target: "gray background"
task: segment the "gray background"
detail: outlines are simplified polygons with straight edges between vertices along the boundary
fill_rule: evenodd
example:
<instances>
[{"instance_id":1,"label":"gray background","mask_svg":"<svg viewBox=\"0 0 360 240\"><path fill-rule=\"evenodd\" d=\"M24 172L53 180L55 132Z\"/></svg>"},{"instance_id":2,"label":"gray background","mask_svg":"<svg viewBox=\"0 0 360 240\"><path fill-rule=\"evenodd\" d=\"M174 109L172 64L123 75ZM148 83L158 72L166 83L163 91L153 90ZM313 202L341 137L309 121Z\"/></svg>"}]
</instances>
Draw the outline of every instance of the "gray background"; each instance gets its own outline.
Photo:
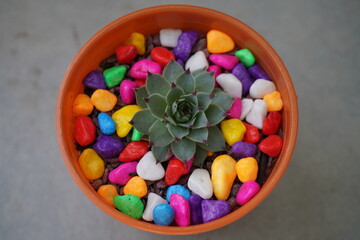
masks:
<instances>
[{"instance_id":1,"label":"gray background","mask_svg":"<svg viewBox=\"0 0 360 240\"><path fill-rule=\"evenodd\" d=\"M182 1L186 3L213 8L240 19L252 27L268 40L283 59L291 75L299 97L300 124L297 146L290 166L279 184L264 202L245 217L226 227L194 237L170 237L147 233L127 226L113 219L93 205L78 188L64 166L56 141L54 112L58 89L67 66L81 46L96 32L108 23L125 14L145 7L169 3L183 3L179 1L113 0L69 1L41 0L0 0L0 129L0 239L196 239L360 239L360 196L359 185L360 153L359 149L360 99L359 59L360 53L360 0L312 1L279 0L271 1L244 0Z\"/></svg>"}]
</instances>

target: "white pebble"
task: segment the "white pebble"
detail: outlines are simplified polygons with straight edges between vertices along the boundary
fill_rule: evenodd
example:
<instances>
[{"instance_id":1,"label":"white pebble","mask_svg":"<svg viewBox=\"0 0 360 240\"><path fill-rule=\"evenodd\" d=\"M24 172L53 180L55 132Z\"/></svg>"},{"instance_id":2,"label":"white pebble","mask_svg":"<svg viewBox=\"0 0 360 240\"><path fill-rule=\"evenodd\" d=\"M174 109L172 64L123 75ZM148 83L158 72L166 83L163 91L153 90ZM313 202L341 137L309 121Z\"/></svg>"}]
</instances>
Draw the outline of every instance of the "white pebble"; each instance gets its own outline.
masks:
<instances>
[{"instance_id":1,"label":"white pebble","mask_svg":"<svg viewBox=\"0 0 360 240\"><path fill-rule=\"evenodd\" d=\"M165 171L161 163L157 163L157 162L151 151L149 151L141 158L136 168L136 171L139 177L143 178L145 180L155 181L163 178L165 174Z\"/></svg>"},{"instance_id":2,"label":"white pebble","mask_svg":"<svg viewBox=\"0 0 360 240\"><path fill-rule=\"evenodd\" d=\"M242 104L242 106L241 115L239 119L242 120L244 120L248 113L249 113L253 106L254 101L251 99L245 98L241 100Z\"/></svg>"},{"instance_id":3,"label":"white pebble","mask_svg":"<svg viewBox=\"0 0 360 240\"><path fill-rule=\"evenodd\" d=\"M264 101L260 99L256 99L254 102L253 106L249 113L247 114L246 119L247 122L253 125L259 129L262 129L263 125L263 122L267 114L267 103Z\"/></svg>"},{"instance_id":4,"label":"white pebble","mask_svg":"<svg viewBox=\"0 0 360 240\"><path fill-rule=\"evenodd\" d=\"M262 98L266 95L275 91L276 91L276 89L275 84L271 81L263 79L258 79L254 81L254 82L251 86L249 92L250 96L254 98Z\"/></svg>"},{"instance_id":5,"label":"white pebble","mask_svg":"<svg viewBox=\"0 0 360 240\"><path fill-rule=\"evenodd\" d=\"M236 97L241 98L242 96L242 84L233 74L229 73L222 73L224 74L219 74L216 79L216 80L221 87L222 87L224 91L228 93L231 97L236 98Z\"/></svg>"},{"instance_id":6,"label":"white pebble","mask_svg":"<svg viewBox=\"0 0 360 240\"><path fill-rule=\"evenodd\" d=\"M185 65L185 69L187 70L188 69L192 72L198 70L205 69L205 71L208 67L209 65L206 56L203 51L198 51L190 57L187 61Z\"/></svg>"},{"instance_id":7,"label":"white pebble","mask_svg":"<svg viewBox=\"0 0 360 240\"><path fill-rule=\"evenodd\" d=\"M213 193L213 189L212 184L209 173L207 170L203 169L195 169L192 173L188 180L188 188L194 193L198 195L204 199L209 199L212 197Z\"/></svg>"},{"instance_id":8,"label":"white pebble","mask_svg":"<svg viewBox=\"0 0 360 240\"><path fill-rule=\"evenodd\" d=\"M177 46L178 40L179 37L182 32L180 29L161 29L160 32L160 44L164 47L173 47Z\"/></svg>"},{"instance_id":9,"label":"white pebble","mask_svg":"<svg viewBox=\"0 0 360 240\"><path fill-rule=\"evenodd\" d=\"M153 221L153 210L156 206L160 204L164 204L168 203L167 201L160 196L154 193L150 192L148 196L147 203L146 207L143 213L142 218L146 221Z\"/></svg>"}]
</instances>

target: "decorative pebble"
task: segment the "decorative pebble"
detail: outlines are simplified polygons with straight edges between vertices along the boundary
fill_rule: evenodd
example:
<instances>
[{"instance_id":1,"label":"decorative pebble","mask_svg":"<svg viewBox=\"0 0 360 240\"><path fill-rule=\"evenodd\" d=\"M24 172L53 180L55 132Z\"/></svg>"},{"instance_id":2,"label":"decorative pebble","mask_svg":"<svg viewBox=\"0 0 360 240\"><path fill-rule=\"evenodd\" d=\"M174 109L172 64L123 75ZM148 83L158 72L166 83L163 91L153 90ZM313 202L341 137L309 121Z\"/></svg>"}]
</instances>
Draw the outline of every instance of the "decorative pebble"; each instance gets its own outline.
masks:
<instances>
[{"instance_id":1,"label":"decorative pebble","mask_svg":"<svg viewBox=\"0 0 360 240\"><path fill-rule=\"evenodd\" d=\"M174 209L175 215L175 222L180 226L186 226L190 225L190 207L189 203L182 195L175 193L174 192L171 196L170 201L170 206Z\"/></svg>"},{"instance_id":2,"label":"decorative pebble","mask_svg":"<svg viewBox=\"0 0 360 240\"><path fill-rule=\"evenodd\" d=\"M197 71L195 70L207 69L208 65L209 66L206 56L203 51L198 51L190 57L187 61L185 65L185 69L187 70L188 69L192 72Z\"/></svg>"},{"instance_id":3,"label":"decorative pebble","mask_svg":"<svg viewBox=\"0 0 360 240\"><path fill-rule=\"evenodd\" d=\"M215 197L219 200L226 200L229 196L233 183L236 177L236 170L235 168L236 162L231 156L227 155L219 155L213 162L211 168L211 178L213 187L213 191L215 195Z\"/></svg>"},{"instance_id":4,"label":"decorative pebble","mask_svg":"<svg viewBox=\"0 0 360 240\"><path fill-rule=\"evenodd\" d=\"M136 46L132 45L129 45L125 46L120 46L116 49L116 53L117 59L120 64L129 64L134 60L137 55L137 50Z\"/></svg>"},{"instance_id":5,"label":"decorative pebble","mask_svg":"<svg viewBox=\"0 0 360 240\"><path fill-rule=\"evenodd\" d=\"M105 80L103 76L102 72L101 72L97 70L93 70L95 71L91 71L83 80L83 82L84 86L93 89L106 89L106 85Z\"/></svg>"},{"instance_id":6,"label":"decorative pebble","mask_svg":"<svg viewBox=\"0 0 360 240\"><path fill-rule=\"evenodd\" d=\"M209 72L214 72L214 78L216 79L219 74L221 74L222 70L220 66L216 65L210 65L207 70ZM215 81L215 86L213 87L219 87L219 83L218 85L217 81Z\"/></svg>"},{"instance_id":7,"label":"decorative pebble","mask_svg":"<svg viewBox=\"0 0 360 240\"><path fill-rule=\"evenodd\" d=\"M247 114L246 119L247 122L253 125L259 129L262 129L263 125L263 122L266 116L267 112L267 104L263 100L257 99L254 102L253 106L249 113Z\"/></svg>"},{"instance_id":8,"label":"decorative pebble","mask_svg":"<svg viewBox=\"0 0 360 240\"><path fill-rule=\"evenodd\" d=\"M160 36L160 42L162 46L167 47L176 47L178 43L178 39L180 35L183 32L179 29L161 29L159 34Z\"/></svg>"},{"instance_id":9,"label":"decorative pebble","mask_svg":"<svg viewBox=\"0 0 360 240\"><path fill-rule=\"evenodd\" d=\"M183 60L181 61L186 62L190 55L192 49L199 36L199 34L195 31L189 30L191 31L188 31L181 33L178 39L178 42L176 46L173 50L174 53L177 58Z\"/></svg>"},{"instance_id":10,"label":"decorative pebble","mask_svg":"<svg viewBox=\"0 0 360 240\"><path fill-rule=\"evenodd\" d=\"M181 185L171 185L173 186L169 186L166 193L166 200L170 202L171 196L171 195L175 193L180 195L184 197L187 200L189 200L190 196L190 191Z\"/></svg>"},{"instance_id":11,"label":"decorative pebble","mask_svg":"<svg viewBox=\"0 0 360 240\"><path fill-rule=\"evenodd\" d=\"M141 158L138 165L137 166L136 171L138 175L139 176L144 179L154 181L159 180L163 178L165 174L165 171L161 163L157 162L151 151L149 151Z\"/></svg>"},{"instance_id":12,"label":"decorative pebble","mask_svg":"<svg viewBox=\"0 0 360 240\"><path fill-rule=\"evenodd\" d=\"M158 204L153 210L153 219L155 224L157 225L166 226L170 225L173 221L175 216L175 212L173 208L173 207L168 204Z\"/></svg>"},{"instance_id":13,"label":"decorative pebble","mask_svg":"<svg viewBox=\"0 0 360 240\"><path fill-rule=\"evenodd\" d=\"M216 81L222 88L224 91L228 93L231 97L236 98L241 98L242 96L242 84L233 74L229 73L222 73L217 76Z\"/></svg>"},{"instance_id":14,"label":"decorative pebble","mask_svg":"<svg viewBox=\"0 0 360 240\"><path fill-rule=\"evenodd\" d=\"M133 45L136 47L138 55L143 55L145 52L145 38L143 34L135 32L133 32L130 36L125 42L124 45Z\"/></svg>"},{"instance_id":15,"label":"decorative pebble","mask_svg":"<svg viewBox=\"0 0 360 240\"><path fill-rule=\"evenodd\" d=\"M245 67L242 63L239 63L233 68L231 73L242 83L242 95L244 96L248 95L250 88L254 81L250 76L250 75Z\"/></svg>"},{"instance_id":16,"label":"decorative pebble","mask_svg":"<svg viewBox=\"0 0 360 240\"><path fill-rule=\"evenodd\" d=\"M104 70L103 74L107 87L110 88L114 87L120 84L124 77L127 69L126 68L125 66L116 66L114 67L109 68L105 70Z\"/></svg>"},{"instance_id":17,"label":"decorative pebble","mask_svg":"<svg viewBox=\"0 0 360 240\"><path fill-rule=\"evenodd\" d=\"M132 125L129 123L135 114L137 112L142 109L137 105L127 105L118 110L112 115L112 119L113 119L116 125L116 131L118 136L122 138L122 137L126 137L132 128Z\"/></svg>"},{"instance_id":18,"label":"decorative pebble","mask_svg":"<svg viewBox=\"0 0 360 240\"><path fill-rule=\"evenodd\" d=\"M114 197L118 195L119 195L115 186L110 184L106 184L108 185L102 185L97 191L97 192L102 198L106 203L112 206L114 206Z\"/></svg>"},{"instance_id":19,"label":"decorative pebble","mask_svg":"<svg viewBox=\"0 0 360 240\"><path fill-rule=\"evenodd\" d=\"M111 117L106 113L102 113L104 112L100 113L99 113L97 117L100 130L102 134L106 135L110 135L114 134L116 130L116 127L115 123Z\"/></svg>"},{"instance_id":20,"label":"decorative pebble","mask_svg":"<svg viewBox=\"0 0 360 240\"><path fill-rule=\"evenodd\" d=\"M114 204L116 208L126 215L136 219L141 219L144 208L144 205L139 197L129 194L127 195L119 195L115 197L114 198Z\"/></svg>"},{"instance_id":21,"label":"decorative pebble","mask_svg":"<svg viewBox=\"0 0 360 240\"><path fill-rule=\"evenodd\" d=\"M244 142L242 141L238 141L232 145L231 151L235 156L239 158L254 157L256 153L257 149L257 147L255 144L251 143Z\"/></svg>"},{"instance_id":22,"label":"decorative pebble","mask_svg":"<svg viewBox=\"0 0 360 240\"><path fill-rule=\"evenodd\" d=\"M213 193L213 189L212 184L209 173L207 170L203 169L195 169L190 176L188 180L188 188L194 193L198 195L202 198L205 199L209 199L212 197Z\"/></svg>"},{"instance_id":23,"label":"decorative pebble","mask_svg":"<svg viewBox=\"0 0 360 240\"><path fill-rule=\"evenodd\" d=\"M194 194L192 195L191 195L189 200L191 216L191 223L194 224L194 225L203 223L202 215L202 211L201 202L204 200L198 195Z\"/></svg>"},{"instance_id":24,"label":"decorative pebble","mask_svg":"<svg viewBox=\"0 0 360 240\"><path fill-rule=\"evenodd\" d=\"M260 134L258 128L252 125L248 124L244 122L245 128L246 126L246 131L244 135L243 142L250 143L257 143L260 139Z\"/></svg>"},{"instance_id":25,"label":"decorative pebble","mask_svg":"<svg viewBox=\"0 0 360 240\"><path fill-rule=\"evenodd\" d=\"M76 116L75 122L74 137L77 143L81 145L81 146L85 146L90 144L94 142L96 137L96 128L92 120L87 116L81 115L77 117Z\"/></svg>"},{"instance_id":26,"label":"decorative pebble","mask_svg":"<svg viewBox=\"0 0 360 240\"><path fill-rule=\"evenodd\" d=\"M218 30L210 30L207 34L206 39L207 37L207 48L210 53L225 53L231 51L235 46L235 44L231 37L229 36L225 33Z\"/></svg>"},{"instance_id":27,"label":"decorative pebble","mask_svg":"<svg viewBox=\"0 0 360 240\"><path fill-rule=\"evenodd\" d=\"M236 200L239 205L243 205L247 203L249 201L260 191L260 187L258 183L254 181L248 181L241 185L238 194L237 192Z\"/></svg>"},{"instance_id":28,"label":"decorative pebble","mask_svg":"<svg viewBox=\"0 0 360 240\"><path fill-rule=\"evenodd\" d=\"M261 141L258 146L260 150L261 151L271 157L277 157L280 153L283 145L283 141L281 137L277 135L270 135Z\"/></svg>"},{"instance_id":29,"label":"decorative pebble","mask_svg":"<svg viewBox=\"0 0 360 240\"><path fill-rule=\"evenodd\" d=\"M104 162L94 150L90 148L86 148L81 154L79 158L79 161L80 167L86 178L90 180L94 180L99 178L103 175L104 171Z\"/></svg>"},{"instance_id":30,"label":"decorative pebble","mask_svg":"<svg viewBox=\"0 0 360 240\"><path fill-rule=\"evenodd\" d=\"M128 181L124 187L124 194L131 194L139 197L140 198L144 197L147 193L148 191L146 182L142 178L138 176L134 176Z\"/></svg>"},{"instance_id":31,"label":"decorative pebble","mask_svg":"<svg viewBox=\"0 0 360 240\"><path fill-rule=\"evenodd\" d=\"M248 68L255 64L255 58L251 51L248 49L242 49L235 52L235 56Z\"/></svg>"},{"instance_id":32,"label":"decorative pebble","mask_svg":"<svg viewBox=\"0 0 360 240\"><path fill-rule=\"evenodd\" d=\"M114 169L110 172L108 177L110 182L113 183L121 185L125 185L131 178L130 174L134 173L136 172L136 168L138 164L138 162L129 162L121 165Z\"/></svg>"},{"instance_id":33,"label":"decorative pebble","mask_svg":"<svg viewBox=\"0 0 360 240\"><path fill-rule=\"evenodd\" d=\"M140 140L143 135L143 134L136 129L137 128L133 128L131 139L131 141L140 141Z\"/></svg>"},{"instance_id":34,"label":"decorative pebble","mask_svg":"<svg viewBox=\"0 0 360 240\"><path fill-rule=\"evenodd\" d=\"M237 175L239 179L242 183L244 183L248 181L255 181L257 177L258 171L258 163L256 159L252 157L247 157L239 160L236 164L236 169Z\"/></svg>"},{"instance_id":35,"label":"decorative pebble","mask_svg":"<svg viewBox=\"0 0 360 240\"><path fill-rule=\"evenodd\" d=\"M241 114L239 119L242 120L244 120L248 113L249 113L253 106L254 101L252 99L244 98L244 100L243 98L241 102L242 104L242 109Z\"/></svg>"},{"instance_id":36,"label":"decorative pebble","mask_svg":"<svg viewBox=\"0 0 360 240\"><path fill-rule=\"evenodd\" d=\"M106 159L118 157L121 152L124 148L124 145L121 139L115 137L109 136L103 136L103 135L97 137L96 142L93 146L93 148L102 158L106 158Z\"/></svg>"},{"instance_id":37,"label":"decorative pebble","mask_svg":"<svg viewBox=\"0 0 360 240\"><path fill-rule=\"evenodd\" d=\"M89 115L93 111L93 107L94 107L90 100L90 98L88 95L84 94L79 94L75 99L73 105L73 111L75 115Z\"/></svg>"},{"instance_id":38,"label":"decorative pebble","mask_svg":"<svg viewBox=\"0 0 360 240\"><path fill-rule=\"evenodd\" d=\"M159 64L160 64L161 67L165 67L170 61L172 59L176 60L175 59L175 55L170 51L166 48L162 47L158 46L160 47L156 47L151 50L151 54L150 54L152 59Z\"/></svg>"},{"instance_id":39,"label":"decorative pebble","mask_svg":"<svg viewBox=\"0 0 360 240\"><path fill-rule=\"evenodd\" d=\"M165 183L169 186L175 184L180 178L183 175L187 172L187 168L185 164L180 160L175 157L169 161L168 164L165 174L165 178L164 179Z\"/></svg>"},{"instance_id":40,"label":"decorative pebble","mask_svg":"<svg viewBox=\"0 0 360 240\"><path fill-rule=\"evenodd\" d=\"M251 97L256 98L262 98L269 93L270 93L276 90L275 84L271 81L263 79L257 79L251 86L249 92Z\"/></svg>"},{"instance_id":41,"label":"decorative pebble","mask_svg":"<svg viewBox=\"0 0 360 240\"><path fill-rule=\"evenodd\" d=\"M227 70L232 70L238 62L239 61L237 57L235 56L228 55L224 54L211 54L209 57L210 61L219 66Z\"/></svg>"},{"instance_id":42,"label":"decorative pebble","mask_svg":"<svg viewBox=\"0 0 360 240\"><path fill-rule=\"evenodd\" d=\"M206 223L210 222L225 216L230 213L230 205L227 201L221 200L204 200L201 202L202 214L203 222Z\"/></svg>"},{"instance_id":43,"label":"decorative pebble","mask_svg":"<svg viewBox=\"0 0 360 240\"><path fill-rule=\"evenodd\" d=\"M251 76L255 79L263 79L270 80L270 78L260 66L261 65L256 64L255 63L252 67L248 68L248 71Z\"/></svg>"},{"instance_id":44,"label":"decorative pebble","mask_svg":"<svg viewBox=\"0 0 360 240\"><path fill-rule=\"evenodd\" d=\"M148 152L149 144L147 141L132 141L134 142L130 142L121 153L119 156L119 161L124 162L128 162L140 159L141 158Z\"/></svg>"},{"instance_id":45,"label":"decorative pebble","mask_svg":"<svg viewBox=\"0 0 360 240\"><path fill-rule=\"evenodd\" d=\"M113 94L110 91L101 89L97 89L92 95L91 97L91 101L92 103L96 108L97 109L102 112L107 112L112 110L115 106L117 102L117 97Z\"/></svg>"},{"instance_id":46,"label":"decorative pebble","mask_svg":"<svg viewBox=\"0 0 360 240\"><path fill-rule=\"evenodd\" d=\"M142 216L142 218L146 221L152 221L154 220L153 216L154 208L159 205L162 204L167 204L168 202L160 196L152 192L150 192L147 199L147 204ZM160 212L158 212L156 216L161 217ZM160 221L162 220L158 218L157 220L161 220ZM158 210L156 211L161 211L159 210Z\"/></svg>"},{"instance_id":47,"label":"decorative pebble","mask_svg":"<svg viewBox=\"0 0 360 240\"><path fill-rule=\"evenodd\" d=\"M143 59L133 64L130 70L130 76L136 79L146 79L148 76L148 72L159 74L163 73L162 72L162 69L160 65L157 63L151 60L147 59Z\"/></svg>"},{"instance_id":48,"label":"decorative pebble","mask_svg":"<svg viewBox=\"0 0 360 240\"><path fill-rule=\"evenodd\" d=\"M240 98L235 98L235 99L232 104L228 112L228 116L226 117L230 118L233 118L238 119L240 117L242 109L242 102Z\"/></svg>"},{"instance_id":49,"label":"decorative pebble","mask_svg":"<svg viewBox=\"0 0 360 240\"><path fill-rule=\"evenodd\" d=\"M271 135L276 134L279 130L282 118L282 115L278 112L270 112L264 120L263 123L263 127L262 132L266 135Z\"/></svg>"},{"instance_id":50,"label":"decorative pebble","mask_svg":"<svg viewBox=\"0 0 360 240\"><path fill-rule=\"evenodd\" d=\"M140 87L138 88L145 86L146 82L146 79L139 79L135 80L135 83Z\"/></svg>"},{"instance_id":51,"label":"decorative pebble","mask_svg":"<svg viewBox=\"0 0 360 240\"><path fill-rule=\"evenodd\" d=\"M220 125L221 126L221 130L224 136L226 143L230 145L231 146L235 143L239 141L242 141L244 134L246 130L245 126L240 119L230 119L228 120L223 120Z\"/></svg>"},{"instance_id":52,"label":"decorative pebble","mask_svg":"<svg viewBox=\"0 0 360 240\"><path fill-rule=\"evenodd\" d=\"M280 92L276 91L273 92L268 94L264 96L263 100L267 103L268 107L267 111L268 110L270 112L277 111L281 111L283 107L283 100L282 100Z\"/></svg>"},{"instance_id":53,"label":"decorative pebble","mask_svg":"<svg viewBox=\"0 0 360 240\"><path fill-rule=\"evenodd\" d=\"M120 85L120 94L122 101L126 104L132 104L135 100L135 93L134 89L139 87L137 83L133 81L129 80L123 80Z\"/></svg>"},{"instance_id":54,"label":"decorative pebble","mask_svg":"<svg viewBox=\"0 0 360 240\"><path fill-rule=\"evenodd\" d=\"M187 174L190 172L193 165L194 159L194 157L190 158L186 163L186 165L187 171L184 173Z\"/></svg>"}]
</instances>

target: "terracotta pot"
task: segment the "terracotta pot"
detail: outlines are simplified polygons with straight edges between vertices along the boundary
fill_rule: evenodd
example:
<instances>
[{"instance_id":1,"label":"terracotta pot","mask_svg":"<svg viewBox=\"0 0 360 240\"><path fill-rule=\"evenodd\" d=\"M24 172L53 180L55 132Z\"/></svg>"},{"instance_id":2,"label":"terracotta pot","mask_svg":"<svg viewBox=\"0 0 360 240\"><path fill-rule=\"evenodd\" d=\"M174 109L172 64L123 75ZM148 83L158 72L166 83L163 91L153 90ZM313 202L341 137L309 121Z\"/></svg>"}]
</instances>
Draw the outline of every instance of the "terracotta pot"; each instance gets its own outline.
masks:
<instances>
[{"instance_id":1,"label":"terracotta pot","mask_svg":"<svg viewBox=\"0 0 360 240\"><path fill-rule=\"evenodd\" d=\"M298 118L297 97L290 77L285 66L278 55L268 43L255 31L237 19L216 11L200 7L181 5L164 5L140 10L124 16L114 21L95 34L78 52L70 64L66 72L58 94L56 110L56 127L59 146L65 163L71 175L80 188L94 204L114 218L128 225L150 232L172 235L179 235L194 234L213 230L231 223L247 214L265 199L268 194L273 190L285 171L290 161L296 141L298 126ZM91 186L79 167L78 158L79 154L75 147L73 135L74 123L74 116L72 112L72 104L76 96L83 91L82 80L88 72L97 68L100 61L115 52L115 48L126 40L131 33L136 31L146 35L159 32L163 28L180 28L184 30L195 30L201 33L205 33L211 29L219 29L231 36L238 47L251 49L255 56L257 61L264 69L275 83L282 96L284 102L282 130L283 128L284 145L281 153L272 172L258 194L249 202L241 208L222 218L209 223L185 227L161 226L134 219L123 214L105 203Z\"/></svg>"}]
</instances>

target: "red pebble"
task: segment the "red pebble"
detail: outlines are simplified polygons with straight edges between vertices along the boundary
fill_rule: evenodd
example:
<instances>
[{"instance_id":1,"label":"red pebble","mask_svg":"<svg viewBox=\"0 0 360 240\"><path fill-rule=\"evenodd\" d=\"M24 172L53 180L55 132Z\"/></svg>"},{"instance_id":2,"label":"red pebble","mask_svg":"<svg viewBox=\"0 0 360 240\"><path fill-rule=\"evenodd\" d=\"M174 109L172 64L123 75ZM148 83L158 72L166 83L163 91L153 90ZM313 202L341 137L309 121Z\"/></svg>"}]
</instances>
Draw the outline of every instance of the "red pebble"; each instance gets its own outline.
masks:
<instances>
[{"instance_id":1,"label":"red pebble","mask_svg":"<svg viewBox=\"0 0 360 240\"><path fill-rule=\"evenodd\" d=\"M276 135L271 135L262 140L258 146L260 150L261 151L267 155L271 157L277 157L280 153L282 148L283 142L282 138L280 136Z\"/></svg>"},{"instance_id":2,"label":"red pebble","mask_svg":"<svg viewBox=\"0 0 360 240\"><path fill-rule=\"evenodd\" d=\"M135 83L140 87L141 87L145 86L146 82L146 79L139 79L135 80Z\"/></svg>"},{"instance_id":3,"label":"red pebble","mask_svg":"<svg viewBox=\"0 0 360 240\"><path fill-rule=\"evenodd\" d=\"M279 112L270 112L266 118L264 120L263 125L262 132L267 135L272 135L277 133L281 124L282 116Z\"/></svg>"},{"instance_id":4,"label":"red pebble","mask_svg":"<svg viewBox=\"0 0 360 240\"><path fill-rule=\"evenodd\" d=\"M133 161L139 159L145 155L148 151L149 145L149 143L145 141L132 141L134 142L130 142L120 154L119 157L119 161L124 162L128 162Z\"/></svg>"},{"instance_id":5,"label":"red pebble","mask_svg":"<svg viewBox=\"0 0 360 240\"><path fill-rule=\"evenodd\" d=\"M174 59L175 61L175 56L172 52L167 49L163 47L156 47L151 50L151 57L152 59L163 67L164 67L169 63L171 59Z\"/></svg>"},{"instance_id":6,"label":"red pebble","mask_svg":"<svg viewBox=\"0 0 360 240\"><path fill-rule=\"evenodd\" d=\"M90 117L83 115L76 117L75 123L74 136L74 137L77 143L78 143L82 146L85 146L90 144L94 142L96 137L96 128L93 122Z\"/></svg>"},{"instance_id":7,"label":"red pebble","mask_svg":"<svg viewBox=\"0 0 360 240\"><path fill-rule=\"evenodd\" d=\"M122 64L127 64L132 62L137 55L137 50L135 46L133 45L129 45L125 46L119 46L116 50L116 55L119 63Z\"/></svg>"},{"instance_id":8,"label":"red pebble","mask_svg":"<svg viewBox=\"0 0 360 240\"><path fill-rule=\"evenodd\" d=\"M260 135L258 130L259 129L254 126L243 122L246 128L246 129L243 140L242 140L243 142L252 143L257 143L260 139Z\"/></svg>"},{"instance_id":9,"label":"red pebble","mask_svg":"<svg viewBox=\"0 0 360 240\"><path fill-rule=\"evenodd\" d=\"M165 174L164 182L169 186L175 184L180 178L183 175L187 172L187 168L185 164L180 160L176 158L174 158L169 161Z\"/></svg>"}]
</instances>

